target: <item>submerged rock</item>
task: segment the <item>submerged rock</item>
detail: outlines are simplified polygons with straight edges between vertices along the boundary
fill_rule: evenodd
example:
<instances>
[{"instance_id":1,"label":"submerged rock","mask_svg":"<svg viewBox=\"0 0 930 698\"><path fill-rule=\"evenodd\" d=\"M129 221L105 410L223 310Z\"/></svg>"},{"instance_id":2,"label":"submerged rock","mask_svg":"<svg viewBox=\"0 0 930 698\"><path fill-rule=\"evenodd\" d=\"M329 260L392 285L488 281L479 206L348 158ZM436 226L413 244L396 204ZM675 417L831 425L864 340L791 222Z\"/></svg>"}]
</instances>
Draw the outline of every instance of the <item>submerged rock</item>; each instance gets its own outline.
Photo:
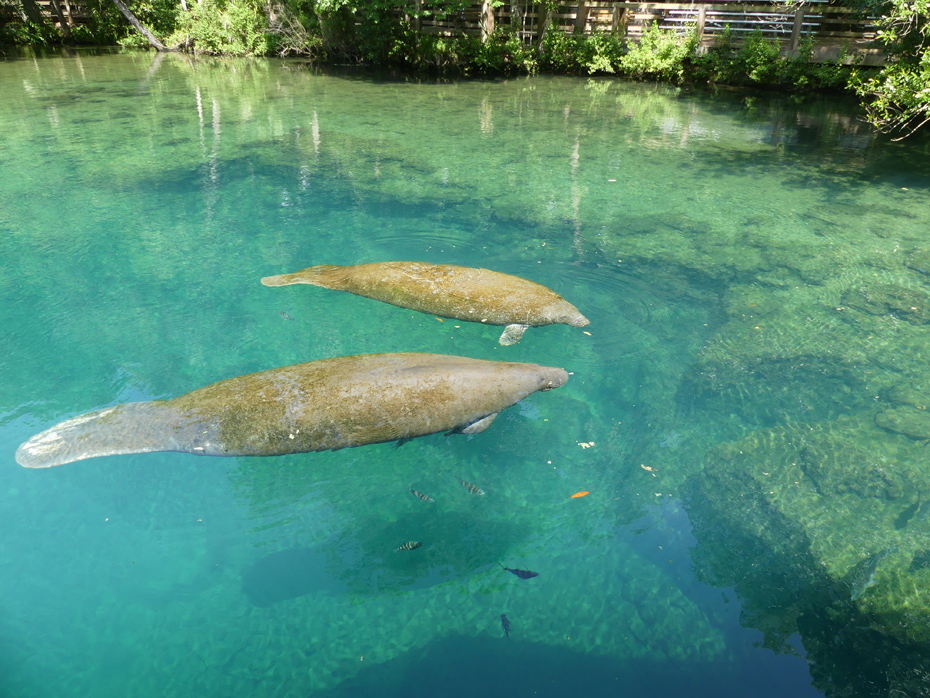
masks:
<instances>
[{"instance_id":1,"label":"submerged rock","mask_svg":"<svg viewBox=\"0 0 930 698\"><path fill-rule=\"evenodd\" d=\"M923 440L930 439L930 415L925 411L907 406L887 410L876 415L875 420L876 424L884 429L908 436L914 439Z\"/></svg>"},{"instance_id":2,"label":"submerged rock","mask_svg":"<svg viewBox=\"0 0 930 698\"><path fill-rule=\"evenodd\" d=\"M890 314L913 324L922 325L930 322L930 300L925 293L904 287L891 284L873 284L848 290L843 294L841 300L843 305L859 310L868 314L878 316Z\"/></svg>"},{"instance_id":3,"label":"submerged rock","mask_svg":"<svg viewBox=\"0 0 930 698\"><path fill-rule=\"evenodd\" d=\"M930 473L921 465L926 458L923 446L909 437L879 429L869 412L824 423L794 423L753 432L741 439L716 446L706 454L703 473L691 482L689 511L699 543L695 556L704 579L721 584L734 584L744 590L743 601L758 617L754 627L778 629L773 637L799 631L797 619L808 613L824 613L842 603L855 605L842 613L861 614L869 629L910 644L930 643L930 603L923 591L930 583L930 572L924 551L930 531L930 516L924 516L923 493L930 492Z\"/></svg>"},{"instance_id":4,"label":"submerged rock","mask_svg":"<svg viewBox=\"0 0 930 698\"><path fill-rule=\"evenodd\" d=\"M906 484L899 473L880 458L876 458L868 451L852 444L834 443L827 439L819 439L808 445L803 446L798 453L798 462L803 473L809 477L820 496L852 494L862 497L873 497L889 500L899 499L906 492Z\"/></svg>"},{"instance_id":5,"label":"submerged rock","mask_svg":"<svg viewBox=\"0 0 930 698\"><path fill-rule=\"evenodd\" d=\"M911 387L899 385L892 388L888 391L886 396L889 401L900 404L909 405L923 411L930 402L930 398L925 394Z\"/></svg>"},{"instance_id":6,"label":"submerged rock","mask_svg":"<svg viewBox=\"0 0 930 698\"><path fill-rule=\"evenodd\" d=\"M911 254L905 261L905 265L909 268L913 270L926 275L930 275L930 252L921 250Z\"/></svg>"}]
</instances>

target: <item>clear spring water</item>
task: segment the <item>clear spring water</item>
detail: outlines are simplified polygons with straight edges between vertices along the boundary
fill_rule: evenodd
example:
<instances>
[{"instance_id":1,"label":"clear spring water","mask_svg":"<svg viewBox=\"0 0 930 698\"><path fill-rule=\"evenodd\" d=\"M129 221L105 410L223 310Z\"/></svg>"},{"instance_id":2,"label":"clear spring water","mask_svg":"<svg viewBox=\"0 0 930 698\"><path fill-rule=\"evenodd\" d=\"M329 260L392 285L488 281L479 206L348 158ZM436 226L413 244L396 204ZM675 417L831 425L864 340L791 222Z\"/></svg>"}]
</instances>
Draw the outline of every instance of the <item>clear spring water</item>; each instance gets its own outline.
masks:
<instances>
[{"instance_id":1,"label":"clear spring water","mask_svg":"<svg viewBox=\"0 0 930 698\"><path fill-rule=\"evenodd\" d=\"M296 63L88 53L0 63L0 696L563 696L567 695L694 696L923 695L928 686L925 587L930 581L929 477L923 475L922 395L930 315L924 256L930 230L930 152L924 139L895 144L871 135L850 101L696 94L611 80L537 77L500 81L435 82L318 72ZM513 406L485 433L278 458L205 458L169 453L93 459L44 471L22 470L12 458L18 443L63 419L120 402L173 397L224 378L331 356L390 351L422 351L558 365L574 373L568 385ZM308 266L408 259L486 267L536 280L560 292L592 320L586 331L563 326L530 329L519 346L500 347L497 328L445 320L314 287L265 288L259 278ZM497 564L540 572L528 581L504 572ZM457 476L483 487L486 497L471 496ZM424 546L407 554L392 551L411 538ZM415 500L408 486L435 497L434 505Z\"/></svg>"}]
</instances>

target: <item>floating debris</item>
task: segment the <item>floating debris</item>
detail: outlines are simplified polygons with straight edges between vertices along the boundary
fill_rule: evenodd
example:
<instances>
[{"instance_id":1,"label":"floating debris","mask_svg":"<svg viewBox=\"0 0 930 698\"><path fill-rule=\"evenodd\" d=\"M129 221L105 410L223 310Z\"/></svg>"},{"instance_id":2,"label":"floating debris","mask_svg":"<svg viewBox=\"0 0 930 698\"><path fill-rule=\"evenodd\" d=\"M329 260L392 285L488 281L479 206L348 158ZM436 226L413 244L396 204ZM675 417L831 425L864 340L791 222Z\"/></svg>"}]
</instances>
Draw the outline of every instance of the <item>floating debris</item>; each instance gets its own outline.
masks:
<instances>
[{"instance_id":1,"label":"floating debris","mask_svg":"<svg viewBox=\"0 0 930 698\"><path fill-rule=\"evenodd\" d=\"M569 497L571 498L580 498L586 496L591 493L588 491L579 491Z\"/></svg>"},{"instance_id":2,"label":"floating debris","mask_svg":"<svg viewBox=\"0 0 930 698\"><path fill-rule=\"evenodd\" d=\"M533 571L520 569L515 569L506 567L499 563L500 566L505 570L515 575L521 579L529 579L534 577L539 576L539 573Z\"/></svg>"},{"instance_id":3,"label":"floating debris","mask_svg":"<svg viewBox=\"0 0 930 698\"><path fill-rule=\"evenodd\" d=\"M578 442L578 444L582 449L586 449L595 446L595 442L591 441L593 442Z\"/></svg>"},{"instance_id":4,"label":"floating debris","mask_svg":"<svg viewBox=\"0 0 930 698\"><path fill-rule=\"evenodd\" d=\"M421 501L432 503L436 501L431 497L418 491L408 487L408 491L411 493Z\"/></svg>"},{"instance_id":5,"label":"floating debris","mask_svg":"<svg viewBox=\"0 0 930 698\"><path fill-rule=\"evenodd\" d=\"M280 316L284 319L288 321L293 321L293 319L288 313L284 311L280 311Z\"/></svg>"},{"instance_id":6,"label":"floating debris","mask_svg":"<svg viewBox=\"0 0 930 698\"><path fill-rule=\"evenodd\" d=\"M397 552L413 550L422 546L422 543L419 541L409 541L394 550Z\"/></svg>"},{"instance_id":7,"label":"floating debris","mask_svg":"<svg viewBox=\"0 0 930 698\"><path fill-rule=\"evenodd\" d=\"M468 492L474 495L485 495L485 492L481 488L462 479L457 477L457 478L462 485Z\"/></svg>"},{"instance_id":8,"label":"floating debris","mask_svg":"<svg viewBox=\"0 0 930 698\"><path fill-rule=\"evenodd\" d=\"M502 628L504 630L506 637L510 638L509 637L509 633L511 625L505 614L501 614L500 616Z\"/></svg>"}]
</instances>

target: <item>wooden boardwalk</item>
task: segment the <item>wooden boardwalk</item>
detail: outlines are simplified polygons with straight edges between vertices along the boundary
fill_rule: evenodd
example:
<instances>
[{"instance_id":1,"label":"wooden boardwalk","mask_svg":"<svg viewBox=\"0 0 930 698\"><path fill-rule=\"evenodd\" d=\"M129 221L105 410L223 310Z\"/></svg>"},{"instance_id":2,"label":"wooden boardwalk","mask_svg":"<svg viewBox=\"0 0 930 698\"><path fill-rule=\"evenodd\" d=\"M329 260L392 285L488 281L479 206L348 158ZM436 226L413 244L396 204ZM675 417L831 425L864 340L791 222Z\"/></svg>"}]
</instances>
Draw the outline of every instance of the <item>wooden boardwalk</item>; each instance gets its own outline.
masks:
<instances>
[{"instance_id":1,"label":"wooden boardwalk","mask_svg":"<svg viewBox=\"0 0 930 698\"><path fill-rule=\"evenodd\" d=\"M703 47L711 46L728 28L734 45L738 46L747 36L757 31L770 40L778 41L784 55L795 55L803 39L813 39L813 61L831 61L843 56L845 62L861 61L865 65L881 65L885 61L882 52L873 46L877 28L874 18L864 17L852 9L821 0L814 0L796 8L781 4L766 4L725 0L701 3L633 2L578 2L559 5L556 12L548 12L545 3L507 2L495 9L488 0L483 0L442 18L408 16L408 20L418 32L451 36L461 35L486 36L498 27L508 28L528 44L538 44L547 31L558 31L568 34L588 35L606 33L636 42L652 24L684 34L696 27ZM86 4L70 0L58 0L63 13L70 26L86 22L90 15ZM61 21L52 8L50 0L36 0L45 16L57 25Z\"/></svg>"},{"instance_id":2,"label":"wooden boardwalk","mask_svg":"<svg viewBox=\"0 0 930 698\"><path fill-rule=\"evenodd\" d=\"M511 2L492 9L489 2L476 3L445 19L422 18L415 24L424 33L486 35L498 27L510 28L527 43L538 43L548 30L583 35L606 33L635 41L653 24L684 34L696 27L703 47L709 46L729 28L733 44L737 46L749 35L758 30L765 38L779 42L784 55L796 54L802 40L810 38L813 42L813 61L834 60L844 54L846 62L860 60L867 65L880 65L883 61L882 51L872 46L877 30L874 18L863 17L854 10L823 1L809 2L798 8L790 8L785 4L721 1L700 3L634 2L584 2L560 5L556 12L548 12L544 4Z\"/></svg>"}]
</instances>

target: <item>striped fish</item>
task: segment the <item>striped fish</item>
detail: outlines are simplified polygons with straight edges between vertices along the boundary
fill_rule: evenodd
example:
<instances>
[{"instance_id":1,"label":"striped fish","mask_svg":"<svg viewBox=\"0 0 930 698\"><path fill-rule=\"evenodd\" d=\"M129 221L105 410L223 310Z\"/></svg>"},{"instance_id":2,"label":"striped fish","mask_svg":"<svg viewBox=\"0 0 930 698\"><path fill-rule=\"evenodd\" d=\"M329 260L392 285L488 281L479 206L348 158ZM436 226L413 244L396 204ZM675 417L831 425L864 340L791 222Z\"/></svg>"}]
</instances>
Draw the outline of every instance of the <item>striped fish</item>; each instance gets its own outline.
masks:
<instances>
[{"instance_id":1,"label":"striped fish","mask_svg":"<svg viewBox=\"0 0 930 698\"><path fill-rule=\"evenodd\" d=\"M420 500L425 502L429 502L431 503L436 501L433 498L427 495L415 490L411 488L408 488L409 492L411 493Z\"/></svg>"},{"instance_id":2,"label":"striped fish","mask_svg":"<svg viewBox=\"0 0 930 698\"><path fill-rule=\"evenodd\" d=\"M457 477L457 478L462 485L468 492L474 495L485 495L485 492L479 487Z\"/></svg>"},{"instance_id":3,"label":"striped fish","mask_svg":"<svg viewBox=\"0 0 930 698\"><path fill-rule=\"evenodd\" d=\"M407 551L415 549L421 547L422 543L418 541L408 541L399 547L395 549L395 552Z\"/></svg>"}]
</instances>

